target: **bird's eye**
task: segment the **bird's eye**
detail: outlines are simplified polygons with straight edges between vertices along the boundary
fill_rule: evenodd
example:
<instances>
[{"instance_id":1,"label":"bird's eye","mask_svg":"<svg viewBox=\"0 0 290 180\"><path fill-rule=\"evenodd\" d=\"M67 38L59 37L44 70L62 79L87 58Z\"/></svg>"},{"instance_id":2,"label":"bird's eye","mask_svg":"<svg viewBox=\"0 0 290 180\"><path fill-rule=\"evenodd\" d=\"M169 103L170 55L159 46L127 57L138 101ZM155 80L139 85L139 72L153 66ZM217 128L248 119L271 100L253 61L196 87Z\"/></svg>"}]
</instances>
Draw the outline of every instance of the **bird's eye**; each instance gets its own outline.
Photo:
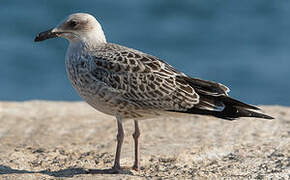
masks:
<instances>
[{"instance_id":1,"label":"bird's eye","mask_svg":"<svg viewBox=\"0 0 290 180\"><path fill-rule=\"evenodd\" d=\"M73 20L72 19L69 23L69 24L71 27L75 27L77 24L77 22Z\"/></svg>"}]
</instances>

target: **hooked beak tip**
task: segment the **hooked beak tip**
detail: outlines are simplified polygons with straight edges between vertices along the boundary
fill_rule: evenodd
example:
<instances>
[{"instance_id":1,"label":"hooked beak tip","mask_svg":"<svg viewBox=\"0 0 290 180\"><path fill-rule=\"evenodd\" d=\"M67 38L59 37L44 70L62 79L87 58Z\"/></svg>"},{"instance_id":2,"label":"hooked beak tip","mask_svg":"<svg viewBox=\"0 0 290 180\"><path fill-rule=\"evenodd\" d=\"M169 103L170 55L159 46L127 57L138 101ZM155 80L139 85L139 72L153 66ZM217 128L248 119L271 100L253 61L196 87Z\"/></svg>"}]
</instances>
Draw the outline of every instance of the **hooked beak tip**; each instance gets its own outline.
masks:
<instances>
[{"instance_id":1,"label":"hooked beak tip","mask_svg":"<svg viewBox=\"0 0 290 180\"><path fill-rule=\"evenodd\" d=\"M40 34L37 34L36 38L35 36L34 42L38 42L42 41L42 37L41 39Z\"/></svg>"},{"instance_id":2,"label":"hooked beak tip","mask_svg":"<svg viewBox=\"0 0 290 180\"><path fill-rule=\"evenodd\" d=\"M38 34L36 36L34 40L34 42L38 42L46 40L52 38L58 37L58 33L57 32L56 33L54 29L50 29L50 30L45 31Z\"/></svg>"}]
</instances>

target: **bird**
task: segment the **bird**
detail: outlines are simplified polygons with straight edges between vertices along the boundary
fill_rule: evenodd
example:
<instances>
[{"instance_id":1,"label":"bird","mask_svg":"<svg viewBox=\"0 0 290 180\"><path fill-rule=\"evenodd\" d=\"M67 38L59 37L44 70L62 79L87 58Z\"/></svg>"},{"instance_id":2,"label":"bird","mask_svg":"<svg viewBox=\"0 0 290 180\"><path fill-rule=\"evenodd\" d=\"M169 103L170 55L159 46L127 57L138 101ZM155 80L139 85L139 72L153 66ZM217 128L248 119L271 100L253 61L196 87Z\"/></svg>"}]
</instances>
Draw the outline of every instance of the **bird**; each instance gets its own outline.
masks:
<instances>
[{"instance_id":1,"label":"bird","mask_svg":"<svg viewBox=\"0 0 290 180\"><path fill-rule=\"evenodd\" d=\"M240 117L251 117L267 119L274 119L274 118L260 112L258 107L250 105L230 97L228 94L230 88L220 83L191 77L178 70L163 60L159 58L141 51L116 44L107 42L102 27L93 15L86 13L75 13L68 16L55 27L46 31L37 34L34 40L36 42L58 37L67 39L69 43L65 58L66 72L74 88L81 97L90 105L97 110L116 117L118 130L117 135L117 144L115 158L112 168L115 172L121 172L123 168L120 164L120 157L124 136L123 121L127 119L134 120L134 126L135 130L133 136L135 148L134 152L135 156L134 163L131 169L140 170L139 159L139 142L140 130L138 120L171 115L189 116L193 114L211 116L227 120L234 120Z\"/></svg>"}]
</instances>

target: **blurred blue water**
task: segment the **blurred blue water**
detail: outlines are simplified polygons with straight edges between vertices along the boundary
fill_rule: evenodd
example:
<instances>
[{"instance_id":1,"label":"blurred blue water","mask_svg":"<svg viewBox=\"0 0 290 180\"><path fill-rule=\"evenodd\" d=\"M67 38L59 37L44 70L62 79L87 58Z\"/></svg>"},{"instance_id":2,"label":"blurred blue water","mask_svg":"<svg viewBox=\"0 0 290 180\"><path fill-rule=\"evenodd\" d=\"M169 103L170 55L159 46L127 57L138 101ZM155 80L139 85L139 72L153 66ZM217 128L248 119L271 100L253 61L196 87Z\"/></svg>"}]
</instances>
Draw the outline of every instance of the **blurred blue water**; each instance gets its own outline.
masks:
<instances>
[{"instance_id":1,"label":"blurred blue water","mask_svg":"<svg viewBox=\"0 0 290 180\"><path fill-rule=\"evenodd\" d=\"M87 12L93 14L102 24L108 41L135 48L162 58L180 70L192 76L220 82L230 87L232 91L229 95L252 104L273 104L290 105L290 59L290 20L290 1L256 0L233 1L227 0L161 0L157 1L153 0L139 1L132 0L122 1L104 0L92 1L79 1L75 0L67 1L47 0L31 1L1 0L0 5L0 18L1 22L0 35L0 100L22 100L37 99L60 100L80 100L79 96L74 91L66 76L64 61L65 52L68 44L65 40L51 40L35 44L33 40L36 34L54 26L67 15L76 12Z\"/></svg>"}]
</instances>

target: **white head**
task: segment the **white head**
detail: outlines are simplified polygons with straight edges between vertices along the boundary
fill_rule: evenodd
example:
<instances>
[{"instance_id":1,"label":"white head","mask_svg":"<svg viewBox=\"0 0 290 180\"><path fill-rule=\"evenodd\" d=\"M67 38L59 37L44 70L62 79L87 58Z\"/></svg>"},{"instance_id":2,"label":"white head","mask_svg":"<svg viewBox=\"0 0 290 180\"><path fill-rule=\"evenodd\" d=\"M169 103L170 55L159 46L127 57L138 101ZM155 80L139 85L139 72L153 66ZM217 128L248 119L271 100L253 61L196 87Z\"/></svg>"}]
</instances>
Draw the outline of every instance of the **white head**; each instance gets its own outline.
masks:
<instances>
[{"instance_id":1,"label":"white head","mask_svg":"<svg viewBox=\"0 0 290 180\"><path fill-rule=\"evenodd\" d=\"M56 27L47 31L38 34L35 39L36 42L45 40L51 38L58 37L62 37L68 39L70 43L77 43L79 42L87 44L91 44L106 43L106 39L103 31L101 26L97 20L91 15L86 13L76 13L70 15Z\"/></svg>"}]
</instances>

